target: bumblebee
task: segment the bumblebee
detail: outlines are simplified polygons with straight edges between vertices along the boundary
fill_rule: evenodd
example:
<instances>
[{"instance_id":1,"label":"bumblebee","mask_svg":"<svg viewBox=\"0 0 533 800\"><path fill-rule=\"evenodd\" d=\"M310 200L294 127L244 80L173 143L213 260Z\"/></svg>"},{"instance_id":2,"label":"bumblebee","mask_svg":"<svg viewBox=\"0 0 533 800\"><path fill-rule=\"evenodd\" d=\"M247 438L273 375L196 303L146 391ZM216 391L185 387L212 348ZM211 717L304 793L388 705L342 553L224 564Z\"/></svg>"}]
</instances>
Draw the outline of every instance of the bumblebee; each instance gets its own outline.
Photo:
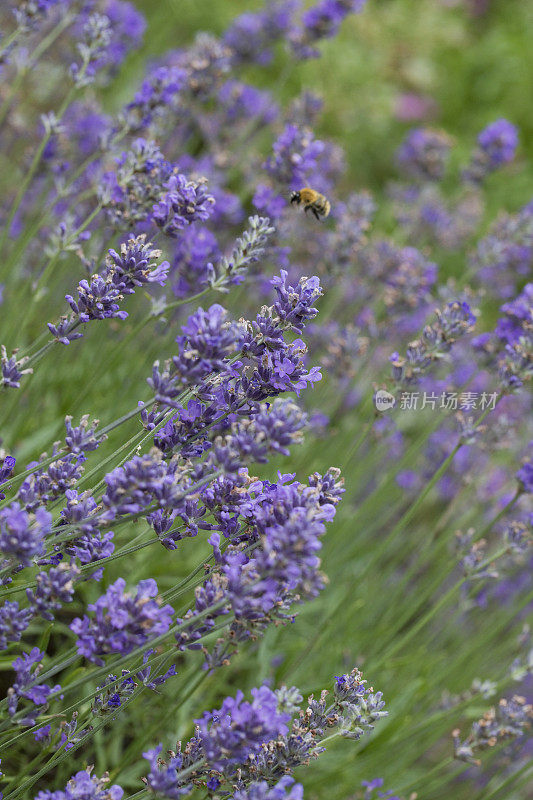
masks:
<instances>
[{"instance_id":1,"label":"bumblebee","mask_svg":"<svg viewBox=\"0 0 533 800\"><path fill-rule=\"evenodd\" d=\"M329 215L331 208L330 203L326 197L318 192L308 187L306 187L298 191L293 191L291 195L291 204L303 205L306 213L310 210L318 221L321 217L325 218Z\"/></svg>"}]
</instances>

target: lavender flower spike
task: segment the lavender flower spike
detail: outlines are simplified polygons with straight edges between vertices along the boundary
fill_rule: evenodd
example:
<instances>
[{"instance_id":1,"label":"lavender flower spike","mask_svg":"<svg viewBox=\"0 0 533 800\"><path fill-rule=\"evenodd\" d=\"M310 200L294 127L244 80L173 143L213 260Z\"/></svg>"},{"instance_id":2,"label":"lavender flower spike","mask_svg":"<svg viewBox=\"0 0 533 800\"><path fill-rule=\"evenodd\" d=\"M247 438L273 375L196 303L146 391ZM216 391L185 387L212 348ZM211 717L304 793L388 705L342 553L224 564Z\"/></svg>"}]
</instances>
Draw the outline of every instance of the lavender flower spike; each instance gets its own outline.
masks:
<instances>
[{"instance_id":1,"label":"lavender flower spike","mask_svg":"<svg viewBox=\"0 0 533 800\"><path fill-rule=\"evenodd\" d=\"M89 604L88 609L95 612L93 619L85 615L82 619L76 617L69 627L78 635L77 645L79 653L95 663L103 665L102 655L113 653L127 654L151 639L167 631L170 627L174 610L170 605L161 606L156 598L158 590L154 579L141 580L134 595L125 592L125 581L119 577L95 603Z\"/></svg>"},{"instance_id":2,"label":"lavender flower spike","mask_svg":"<svg viewBox=\"0 0 533 800\"><path fill-rule=\"evenodd\" d=\"M250 783L246 788L240 789L234 792L232 800L302 800L303 796L303 786L300 784L295 784L294 780L291 776L287 775L281 778L275 785L271 786L265 781L258 781Z\"/></svg>"},{"instance_id":3,"label":"lavender flower spike","mask_svg":"<svg viewBox=\"0 0 533 800\"><path fill-rule=\"evenodd\" d=\"M52 515L43 508L39 507L33 515L28 514L18 503L13 503L0 511L0 554L7 558L3 566L12 566L16 569L30 566L34 557L44 553L44 537L50 533L52 524Z\"/></svg>"},{"instance_id":4,"label":"lavender flower spike","mask_svg":"<svg viewBox=\"0 0 533 800\"><path fill-rule=\"evenodd\" d=\"M152 217L156 225L169 237L176 238L181 230L196 221L206 221L213 212L214 198L210 195L202 182L188 181L182 173L171 177L166 184L167 194L157 203L153 207Z\"/></svg>"},{"instance_id":5,"label":"lavender flower spike","mask_svg":"<svg viewBox=\"0 0 533 800\"><path fill-rule=\"evenodd\" d=\"M85 770L77 772L68 782L64 790L45 790L41 791L36 795L35 800L85 800L121 800L124 794L123 788L116 784L109 786L109 777L105 772L100 779L91 774L94 767L90 766Z\"/></svg>"},{"instance_id":6,"label":"lavender flower spike","mask_svg":"<svg viewBox=\"0 0 533 800\"><path fill-rule=\"evenodd\" d=\"M214 769L231 774L239 764L244 764L249 754L259 752L262 744L287 733L288 714L278 712L278 701L275 693L265 686L252 690L253 702L244 701L242 692L238 692L235 698L229 697L225 699L220 709L210 712L205 712L202 718L196 721L199 727L198 735L200 739L204 755L209 766Z\"/></svg>"}]
</instances>

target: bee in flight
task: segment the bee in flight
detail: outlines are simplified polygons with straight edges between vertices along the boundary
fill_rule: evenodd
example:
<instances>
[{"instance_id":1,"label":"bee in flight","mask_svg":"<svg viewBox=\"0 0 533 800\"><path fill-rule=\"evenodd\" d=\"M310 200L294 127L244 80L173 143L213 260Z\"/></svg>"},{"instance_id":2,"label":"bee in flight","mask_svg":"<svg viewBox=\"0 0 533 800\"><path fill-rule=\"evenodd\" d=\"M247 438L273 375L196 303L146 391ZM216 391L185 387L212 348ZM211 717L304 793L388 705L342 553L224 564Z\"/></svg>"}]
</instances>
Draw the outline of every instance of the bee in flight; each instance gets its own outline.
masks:
<instances>
[{"instance_id":1,"label":"bee in flight","mask_svg":"<svg viewBox=\"0 0 533 800\"><path fill-rule=\"evenodd\" d=\"M326 197L318 192L308 187L305 187L298 191L293 191L291 195L291 204L303 205L306 214L310 209L318 221L321 217L325 218L329 215L331 208L330 203Z\"/></svg>"}]
</instances>

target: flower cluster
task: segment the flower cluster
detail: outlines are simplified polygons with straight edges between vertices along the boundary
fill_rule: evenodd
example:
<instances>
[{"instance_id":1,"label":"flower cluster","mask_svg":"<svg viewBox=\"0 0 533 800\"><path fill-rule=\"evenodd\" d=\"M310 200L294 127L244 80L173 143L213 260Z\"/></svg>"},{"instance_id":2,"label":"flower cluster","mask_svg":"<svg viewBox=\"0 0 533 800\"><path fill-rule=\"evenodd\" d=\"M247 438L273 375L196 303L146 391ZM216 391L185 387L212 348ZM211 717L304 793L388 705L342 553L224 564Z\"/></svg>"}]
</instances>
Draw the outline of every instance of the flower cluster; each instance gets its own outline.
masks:
<instances>
[{"instance_id":1,"label":"flower cluster","mask_svg":"<svg viewBox=\"0 0 533 800\"><path fill-rule=\"evenodd\" d=\"M510 699L501 699L497 707L491 709L484 714L482 718L472 724L471 732L465 740L461 740L459 730L453 731L454 751L455 758L476 764L481 763L475 757L475 752L494 746L500 741L522 736L526 728L530 727L533 716L533 707L525 702L524 698L520 696L514 696Z\"/></svg>"},{"instance_id":2,"label":"flower cluster","mask_svg":"<svg viewBox=\"0 0 533 800\"><path fill-rule=\"evenodd\" d=\"M246 701L242 693L225 699L220 709L205 713L197 722L196 733L183 750L169 752L170 758L167 762L159 758L162 749L161 745L143 754L151 766L145 782L152 792L170 800L175 800L192 789L191 778L197 784L204 781L207 790L214 791L229 784L238 790L234 796L243 800L301 800L302 792L298 785L294 786L290 773L296 768L324 751L321 741L328 730L339 729L341 735L345 735L350 705L346 700L343 709L335 698L331 704L327 703L328 691L322 690L319 701L309 696L306 707L301 708L302 698L296 687L288 688L284 686L275 692L264 685L252 691L252 702ZM355 669L350 679L361 688L357 691L358 703L368 691L360 673ZM386 712L381 711L373 717L385 716Z\"/></svg>"},{"instance_id":3,"label":"flower cluster","mask_svg":"<svg viewBox=\"0 0 533 800\"><path fill-rule=\"evenodd\" d=\"M398 385L410 385L418 382L420 378L427 370L431 364L444 358L454 345L458 339L472 332L476 319L469 306L466 302L451 302L444 309L436 311L437 321L433 324L425 327L421 338L410 343L403 358L397 353L392 354L389 359L392 365L393 378Z\"/></svg>"},{"instance_id":4,"label":"flower cluster","mask_svg":"<svg viewBox=\"0 0 533 800\"><path fill-rule=\"evenodd\" d=\"M162 605L157 601L158 590L154 579L143 580L139 583L134 594L125 592L126 581L119 577L95 603L88 605L88 610L95 612L94 618L89 618L86 614L82 619L78 617L71 624L71 628L77 636L77 645L79 653L95 663L103 665L102 655L109 653L119 653L126 654L161 634L166 633L170 627L174 610L169 604Z\"/></svg>"}]
</instances>

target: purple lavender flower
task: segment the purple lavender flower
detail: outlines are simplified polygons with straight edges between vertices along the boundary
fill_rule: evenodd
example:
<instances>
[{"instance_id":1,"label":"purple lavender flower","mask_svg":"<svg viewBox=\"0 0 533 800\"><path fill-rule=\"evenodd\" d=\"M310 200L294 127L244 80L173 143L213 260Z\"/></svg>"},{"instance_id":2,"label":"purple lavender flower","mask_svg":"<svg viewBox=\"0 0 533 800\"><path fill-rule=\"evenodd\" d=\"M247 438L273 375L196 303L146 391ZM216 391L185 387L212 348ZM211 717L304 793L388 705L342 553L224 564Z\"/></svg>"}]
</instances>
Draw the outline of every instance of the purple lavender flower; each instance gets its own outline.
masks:
<instances>
[{"instance_id":1,"label":"purple lavender flower","mask_svg":"<svg viewBox=\"0 0 533 800\"><path fill-rule=\"evenodd\" d=\"M264 213L269 217L274 220L279 218L286 207L287 201L284 196L275 192L272 188L265 184L258 184L252 201L254 206L259 212Z\"/></svg>"},{"instance_id":2,"label":"purple lavender flower","mask_svg":"<svg viewBox=\"0 0 533 800\"><path fill-rule=\"evenodd\" d=\"M20 641L22 634L29 624L32 616L32 611L27 608L19 608L18 602L14 602L6 601L0 608L0 651L6 649L9 642L16 642Z\"/></svg>"},{"instance_id":3,"label":"purple lavender flower","mask_svg":"<svg viewBox=\"0 0 533 800\"><path fill-rule=\"evenodd\" d=\"M120 302L123 298L120 288L113 285L111 281L100 275L94 274L90 282L84 279L77 286L78 297L76 301L72 295L66 295L65 297L76 317L82 322L115 318L123 320L127 318L128 312L120 310Z\"/></svg>"},{"instance_id":4,"label":"purple lavender flower","mask_svg":"<svg viewBox=\"0 0 533 800\"><path fill-rule=\"evenodd\" d=\"M502 118L490 124L479 134L478 141L479 147L488 159L488 164L490 169L495 169L504 164L513 160L518 143L518 133L516 128L513 124Z\"/></svg>"},{"instance_id":5,"label":"purple lavender flower","mask_svg":"<svg viewBox=\"0 0 533 800\"><path fill-rule=\"evenodd\" d=\"M159 362L155 362L151 378L147 380L158 400L174 407L179 407L174 400L187 386L199 384L213 373L230 376L236 376L239 363L232 364L231 358L239 351L244 334L241 324L227 319L227 312L222 306L215 304L205 311L201 307L191 316L183 327L183 334L177 337L179 352L166 367L163 372L159 372Z\"/></svg>"},{"instance_id":6,"label":"purple lavender flower","mask_svg":"<svg viewBox=\"0 0 533 800\"><path fill-rule=\"evenodd\" d=\"M384 780L381 778L376 778L370 781L362 781L361 785L365 788L365 793L362 800L374 800L374 798L382 798L385 800L402 800L398 795L393 795L390 791L384 792L379 791L384 784ZM373 793L377 790L377 794Z\"/></svg>"},{"instance_id":7,"label":"purple lavender flower","mask_svg":"<svg viewBox=\"0 0 533 800\"><path fill-rule=\"evenodd\" d=\"M90 774L94 768L89 766L86 770L77 772L68 782L64 790L42 790L36 795L35 800L121 800L124 794L123 789L117 784L108 787L109 778L106 774L100 778Z\"/></svg>"},{"instance_id":8,"label":"purple lavender flower","mask_svg":"<svg viewBox=\"0 0 533 800\"><path fill-rule=\"evenodd\" d=\"M45 619L53 621L54 617L53 612L61 608L63 604L72 602L74 591L74 585L81 571L74 565L61 564L57 567L52 567L48 573L44 572L39 573L36 578L36 586L35 590L28 588L26 592L32 612L41 616Z\"/></svg>"},{"instance_id":9,"label":"purple lavender flower","mask_svg":"<svg viewBox=\"0 0 533 800\"><path fill-rule=\"evenodd\" d=\"M95 3L88 3L77 16L74 30L79 40L77 47L80 57L80 63L71 63L70 74L77 88L82 88L95 81L97 74L101 76L104 69L113 74L131 49L139 45L142 39L146 25L144 17L131 3L120 0L106 0L102 13L94 9Z\"/></svg>"},{"instance_id":10,"label":"purple lavender flower","mask_svg":"<svg viewBox=\"0 0 533 800\"><path fill-rule=\"evenodd\" d=\"M202 290L208 285L210 270L210 264L218 260L220 256L220 249L215 235L203 226L191 225L183 230L180 236L177 240L170 274L172 289L177 298L183 298Z\"/></svg>"},{"instance_id":11,"label":"purple lavender flower","mask_svg":"<svg viewBox=\"0 0 533 800\"><path fill-rule=\"evenodd\" d=\"M65 546L65 552L69 555L79 559L81 564L91 564L111 556L116 548L113 542L113 531L102 532L98 530L98 523L97 504L93 497L87 491L80 495L75 489L68 489L65 493L67 501L61 512L61 522L66 525L75 525L82 535L70 541ZM95 570L89 577L97 581L101 579L103 570L101 568ZM59 534L62 528L57 528Z\"/></svg>"},{"instance_id":12,"label":"purple lavender flower","mask_svg":"<svg viewBox=\"0 0 533 800\"><path fill-rule=\"evenodd\" d=\"M300 189L309 181L317 170L319 161L325 150L325 143L315 139L311 131L293 124L287 124L273 146L273 154L266 162L264 166L268 173L280 184L285 188L295 190Z\"/></svg>"},{"instance_id":13,"label":"purple lavender flower","mask_svg":"<svg viewBox=\"0 0 533 800\"><path fill-rule=\"evenodd\" d=\"M474 253L470 259L470 268L475 270L478 281L483 285L490 285L492 290L497 296L507 299L517 294L519 282L530 275L533 264L533 204L529 203L514 215L501 215L492 226L487 236L480 240Z\"/></svg>"},{"instance_id":14,"label":"purple lavender flower","mask_svg":"<svg viewBox=\"0 0 533 800\"><path fill-rule=\"evenodd\" d=\"M70 67L70 76L78 89L82 89L94 81L98 68L106 63L106 56L112 42L113 34L109 17L96 12L88 15L81 15L81 20L85 17L81 32L81 40L78 44L78 50L81 57L81 63L73 62Z\"/></svg>"},{"instance_id":15,"label":"purple lavender flower","mask_svg":"<svg viewBox=\"0 0 533 800\"><path fill-rule=\"evenodd\" d=\"M175 63L186 71L187 75L186 92L188 98L194 101L204 101L213 97L222 82L231 68L232 51L224 42L209 34L201 32L196 36L193 44L184 50L178 52L174 59Z\"/></svg>"},{"instance_id":16,"label":"purple lavender flower","mask_svg":"<svg viewBox=\"0 0 533 800\"><path fill-rule=\"evenodd\" d=\"M181 754L174 755L166 762L162 761L159 756L162 751L162 744L148 751L143 753L143 757L150 763L150 770L146 778L146 784L153 793L169 800L178 800L183 795L187 794L192 790L193 786L180 780L176 775L183 767L183 758Z\"/></svg>"},{"instance_id":17,"label":"purple lavender flower","mask_svg":"<svg viewBox=\"0 0 533 800\"><path fill-rule=\"evenodd\" d=\"M123 114L128 129L133 132L145 129L151 124L168 115L169 111L175 107L179 101L180 95L187 83L187 71L177 66L158 66L146 78L132 101L126 107Z\"/></svg>"},{"instance_id":18,"label":"purple lavender flower","mask_svg":"<svg viewBox=\"0 0 533 800\"><path fill-rule=\"evenodd\" d=\"M252 118L258 126L271 124L278 116L279 110L270 93L257 89L253 86L232 80L223 84L218 93L218 98L224 109L228 125L235 125L237 121Z\"/></svg>"},{"instance_id":19,"label":"purple lavender flower","mask_svg":"<svg viewBox=\"0 0 533 800\"><path fill-rule=\"evenodd\" d=\"M160 507L172 508L183 499L183 489L176 481L174 470L176 465L166 463L159 457L148 454L141 456L135 456L122 466L105 475L106 491L102 497L102 503L106 510L99 514L99 522L108 522L114 519L117 515L134 514L140 514L153 503Z\"/></svg>"},{"instance_id":20,"label":"purple lavender flower","mask_svg":"<svg viewBox=\"0 0 533 800\"><path fill-rule=\"evenodd\" d=\"M102 176L99 187L99 198L115 226L129 228L136 223L145 221L150 218L153 205L162 197L167 183L176 171L176 167L167 161L155 143L138 137L133 143L130 149L115 159L117 165L115 170L107 172Z\"/></svg>"},{"instance_id":21,"label":"purple lavender flower","mask_svg":"<svg viewBox=\"0 0 533 800\"><path fill-rule=\"evenodd\" d=\"M321 52L314 47L316 42L322 39L335 37L341 24L350 13L360 13L367 0L321 0L317 4L305 11L301 20L301 27L292 29L290 36L291 43L297 56L303 59L318 57Z\"/></svg>"},{"instance_id":22,"label":"purple lavender flower","mask_svg":"<svg viewBox=\"0 0 533 800\"><path fill-rule=\"evenodd\" d=\"M290 718L288 714L277 712L278 703L276 695L266 685L252 690L252 702L244 701L244 694L239 691L235 698L226 697L220 709L204 713L202 718L195 720L199 728L198 734L207 763L210 768L230 774L234 772L236 767L244 763L249 754L256 753L260 750L262 744L287 733L287 722Z\"/></svg>"},{"instance_id":23,"label":"purple lavender flower","mask_svg":"<svg viewBox=\"0 0 533 800\"><path fill-rule=\"evenodd\" d=\"M230 487L236 480L226 477L203 492L203 497L210 510L219 503L221 512L214 515L219 528L225 536L231 538L232 544L222 554L219 533L213 533L209 540L213 548L217 569L196 593L195 608L187 612L184 619L191 624L176 635L180 649L199 647L197 643L213 626L216 618L233 611L235 619L230 628L232 635L241 640L248 638L255 628L276 619L293 619L286 613L291 603L316 594L324 586L317 555L325 523L332 520L342 491L338 470L332 469L323 476L316 473L310 477L309 487L297 482L287 483L293 476L281 476L276 484L258 481L250 486L250 492L231 493ZM241 551L240 543L258 542L262 544L249 555ZM218 666L216 651L206 654L206 668ZM216 603L220 606L209 615L197 621L194 617ZM238 520L240 514L249 528L243 533Z\"/></svg>"},{"instance_id":24,"label":"purple lavender flower","mask_svg":"<svg viewBox=\"0 0 533 800\"><path fill-rule=\"evenodd\" d=\"M152 666L144 666L150 657L156 651L152 650L147 650L143 655L143 667L136 673L136 677L141 681L143 685L155 691L158 686L162 686L168 680L172 677L176 676L177 674L175 665L172 665L164 674L151 678Z\"/></svg>"},{"instance_id":25,"label":"purple lavender flower","mask_svg":"<svg viewBox=\"0 0 533 800\"><path fill-rule=\"evenodd\" d=\"M92 427L89 422L89 415L82 415L79 426L72 428L72 417L68 415L65 419L66 431L65 443L70 453L78 455L82 453L96 450L101 443L108 437L104 435L99 438L96 434L96 429L98 424L97 420L93 421Z\"/></svg>"},{"instance_id":26,"label":"purple lavender flower","mask_svg":"<svg viewBox=\"0 0 533 800\"><path fill-rule=\"evenodd\" d=\"M20 380L23 375L33 373L33 369L29 368L23 369L22 368L28 360L27 356L17 361L16 356L16 351L8 358L6 349L3 344L0 348L2 377L2 386L5 388L20 388Z\"/></svg>"},{"instance_id":27,"label":"purple lavender flower","mask_svg":"<svg viewBox=\"0 0 533 800\"><path fill-rule=\"evenodd\" d=\"M295 331L301 333L306 324L318 314L318 309L311 307L323 293L320 284L319 277L301 278L299 284L295 287L287 284L288 274L286 270L280 270L280 277L275 276L271 282L276 290L278 297L274 307L281 321Z\"/></svg>"},{"instance_id":28,"label":"purple lavender flower","mask_svg":"<svg viewBox=\"0 0 533 800\"><path fill-rule=\"evenodd\" d=\"M157 226L162 230L164 234L172 238L177 238L178 234L187 226L196 221L206 221L212 213L213 206L215 201L201 182L188 181L184 175L178 174L171 177L165 184L167 191L159 202L153 206L152 218Z\"/></svg>"},{"instance_id":29,"label":"purple lavender flower","mask_svg":"<svg viewBox=\"0 0 533 800\"><path fill-rule=\"evenodd\" d=\"M71 317L62 316L57 324L47 323L47 327L57 341L62 344L66 345L70 344L70 342L83 337L83 333L75 331L77 324Z\"/></svg>"},{"instance_id":30,"label":"purple lavender flower","mask_svg":"<svg viewBox=\"0 0 533 800\"><path fill-rule=\"evenodd\" d=\"M88 609L95 612L94 617L75 618L69 627L77 636L78 652L96 664L103 665L102 655L113 653L127 654L159 635L167 632L171 624L174 610L169 604L161 606L157 600L158 589L154 579L140 581L134 595L125 592L125 581L119 577L96 602L88 605Z\"/></svg>"},{"instance_id":31,"label":"purple lavender flower","mask_svg":"<svg viewBox=\"0 0 533 800\"><path fill-rule=\"evenodd\" d=\"M327 701L328 691L324 689L316 700L312 694L308 699L306 708L298 708L302 699L295 687L288 689L284 688L276 692L279 708L288 705L292 714L298 711L290 726L288 734L279 736L276 741L249 756L246 765L240 768L240 777L242 781L264 779L271 783L288 772L292 772L299 765L308 764L310 758L318 756L324 749L322 743L326 730L336 727L339 734L344 737L358 739L364 734L364 728L372 729L372 722L387 714L381 710L384 705L379 692L374 695L371 689L366 689L366 699L359 697L354 705L347 703L342 707L337 701L330 706ZM361 674L355 669L354 674L358 683L363 683Z\"/></svg>"},{"instance_id":32,"label":"purple lavender flower","mask_svg":"<svg viewBox=\"0 0 533 800\"><path fill-rule=\"evenodd\" d=\"M146 235L143 234L135 238L131 238L121 245L120 254L111 248L108 252L107 262L107 274L112 276L114 283L125 293L133 293L135 288L151 283L157 283L161 286L165 285L170 265L167 260L157 264L157 260L161 255L161 251L152 247L151 242L146 242Z\"/></svg>"},{"instance_id":33,"label":"purple lavender flower","mask_svg":"<svg viewBox=\"0 0 533 800\"><path fill-rule=\"evenodd\" d=\"M275 785L271 786L265 781L255 781L251 783L243 789L238 789L233 793L232 800L303 800L303 786L300 784L295 784L294 780L291 776L287 775L281 778Z\"/></svg>"},{"instance_id":34,"label":"purple lavender flower","mask_svg":"<svg viewBox=\"0 0 533 800\"><path fill-rule=\"evenodd\" d=\"M410 132L397 152L396 158L401 169L412 177L422 181L433 180L441 180L444 175L450 154L451 142L449 136L442 131L425 128L417 128Z\"/></svg>"},{"instance_id":35,"label":"purple lavender flower","mask_svg":"<svg viewBox=\"0 0 533 800\"><path fill-rule=\"evenodd\" d=\"M533 283L528 283L520 294L511 301L504 304L500 309L505 315L498 320L495 331L496 335L504 342L509 345L519 343L521 339L529 334L533 331Z\"/></svg>"},{"instance_id":36,"label":"purple lavender flower","mask_svg":"<svg viewBox=\"0 0 533 800\"><path fill-rule=\"evenodd\" d=\"M57 457L58 459L42 469L35 469L22 483L17 493L17 499L21 501L27 511L33 511L41 505L45 505L63 495L82 475L85 458L83 454L68 454ZM39 462L31 462L29 467L34 468L38 467Z\"/></svg>"},{"instance_id":37,"label":"purple lavender flower","mask_svg":"<svg viewBox=\"0 0 533 800\"><path fill-rule=\"evenodd\" d=\"M230 434L224 439L219 438L215 440L210 460L226 473L235 474L246 462L266 463L268 452L278 452L284 455L289 455L289 446L301 440L301 431L307 420L306 414L290 400L277 398L270 407L266 404L261 405L253 417L233 423Z\"/></svg>"},{"instance_id":38,"label":"purple lavender flower","mask_svg":"<svg viewBox=\"0 0 533 800\"><path fill-rule=\"evenodd\" d=\"M0 486L9 478L13 471L16 463L16 459L12 456L6 456L0 469ZM0 500L5 499L5 494L0 491Z\"/></svg>"},{"instance_id":39,"label":"purple lavender flower","mask_svg":"<svg viewBox=\"0 0 533 800\"><path fill-rule=\"evenodd\" d=\"M105 13L111 24L113 35L111 45L106 54L106 65L110 65L115 69L122 63L130 50L135 50L141 45L146 27L146 21L142 13L137 9L133 3L122 0L106 0L105 7ZM99 64L99 69L104 65Z\"/></svg>"},{"instance_id":40,"label":"purple lavender flower","mask_svg":"<svg viewBox=\"0 0 533 800\"><path fill-rule=\"evenodd\" d=\"M15 672L15 681L8 691L8 712L10 716L14 715L17 709L20 698L29 700L36 708L27 710L27 716L19 723L23 725L33 725L36 717L41 713L42 707L46 705L50 694L57 692L62 688L58 685L51 687L45 684L36 684L37 677L42 668L41 661L45 654L35 646L29 654L25 652L13 661L13 668Z\"/></svg>"},{"instance_id":41,"label":"purple lavender flower","mask_svg":"<svg viewBox=\"0 0 533 800\"><path fill-rule=\"evenodd\" d=\"M113 249L109 249L105 264L100 274L93 275L90 282L84 279L77 286L78 297L76 301L71 295L64 296L74 313L67 326L66 321L60 324L61 328L48 324L49 329L59 341L67 345L73 337L69 334L79 323L93 320L111 318L125 319L129 314L119 308L125 294L133 294L136 287L151 283L165 284L170 265L166 261L159 264L152 260L161 256L161 251L154 249L149 241L147 244L145 234L135 238L131 238L121 246L120 254Z\"/></svg>"},{"instance_id":42,"label":"purple lavender flower","mask_svg":"<svg viewBox=\"0 0 533 800\"><path fill-rule=\"evenodd\" d=\"M298 0L268 0L260 11L244 13L234 19L224 35L224 42L232 52L232 60L235 64L250 62L255 62L262 65L267 64L271 61L273 54L272 48L276 41L289 31L294 13L299 4Z\"/></svg>"},{"instance_id":43,"label":"purple lavender flower","mask_svg":"<svg viewBox=\"0 0 533 800\"><path fill-rule=\"evenodd\" d=\"M195 313L191 315L182 329L183 333L176 340L180 350L179 356L173 358L173 363L185 383L197 384L210 373L223 373L228 371L228 359L238 351L242 340L243 332L241 325L228 319L228 311L218 304L214 304L205 311L200 307Z\"/></svg>"},{"instance_id":44,"label":"purple lavender flower","mask_svg":"<svg viewBox=\"0 0 533 800\"><path fill-rule=\"evenodd\" d=\"M463 742L460 738L460 733L458 729L453 731L454 753L456 759L469 762L478 765L482 762L475 758L476 751L493 747L500 742L523 735L525 729L530 725L533 718L533 707L527 703L524 697L515 695L509 700L501 699L497 707L491 709L484 714L482 718L472 724L470 734Z\"/></svg>"},{"instance_id":45,"label":"purple lavender flower","mask_svg":"<svg viewBox=\"0 0 533 800\"><path fill-rule=\"evenodd\" d=\"M341 22L351 13L359 13L365 5L366 0L322 0L304 13L302 21L307 33L311 35L312 40L317 40L321 38L329 38L335 36L338 31Z\"/></svg>"},{"instance_id":46,"label":"purple lavender flower","mask_svg":"<svg viewBox=\"0 0 533 800\"><path fill-rule=\"evenodd\" d=\"M516 472L516 477L519 482L521 492L529 494L533 494L533 461L530 460L525 462L521 468Z\"/></svg>"},{"instance_id":47,"label":"purple lavender flower","mask_svg":"<svg viewBox=\"0 0 533 800\"><path fill-rule=\"evenodd\" d=\"M472 156L469 164L463 174L464 179L475 184L481 184L488 174L513 160L518 144L518 132L515 126L507 120L502 118L488 125L478 136L477 147Z\"/></svg>"},{"instance_id":48,"label":"purple lavender flower","mask_svg":"<svg viewBox=\"0 0 533 800\"><path fill-rule=\"evenodd\" d=\"M31 515L16 502L0 510L0 552L5 559L4 565L12 565L17 569L30 566L34 558L44 553L44 538L51 532L52 522L52 515L43 508L39 507Z\"/></svg>"},{"instance_id":49,"label":"purple lavender flower","mask_svg":"<svg viewBox=\"0 0 533 800\"><path fill-rule=\"evenodd\" d=\"M393 378L397 383L409 385L417 382L433 363L443 358L451 349L457 340L471 332L476 320L467 302L456 302L448 303L444 310L436 310L437 318L436 323L425 327L421 338L412 342L408 346L405 358L400 357L398 353L393 353L389 359L393 368Z\"/></svg>"},{"instance_id":50,"label":"purple lavender flower","mask_svg":"<svg viewBox=\"0 0 533 800\"><path fill-rule=\"evenodd\" d=\"M96 103L76 102L71 105L63 118L62 122L66 130L69 140L75 144L76 150L84 158L98 151L102 144L106 142L111 132L111 118L103 114Z\"/></svg>"}]
</instances>

